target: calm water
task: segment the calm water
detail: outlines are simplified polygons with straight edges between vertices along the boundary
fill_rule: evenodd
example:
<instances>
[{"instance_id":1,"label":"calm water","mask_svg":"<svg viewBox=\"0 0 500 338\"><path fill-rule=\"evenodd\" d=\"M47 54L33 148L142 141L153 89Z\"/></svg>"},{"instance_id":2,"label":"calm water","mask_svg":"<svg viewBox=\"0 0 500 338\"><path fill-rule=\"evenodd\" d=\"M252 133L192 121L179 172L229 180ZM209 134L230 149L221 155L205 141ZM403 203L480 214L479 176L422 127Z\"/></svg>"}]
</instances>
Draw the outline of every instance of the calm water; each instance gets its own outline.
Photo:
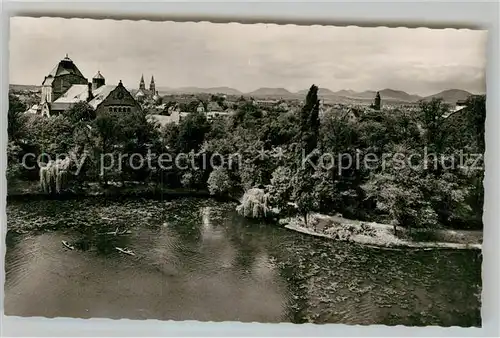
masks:
<instances>
[{"instance_id":1,"label":"calm water","mask_svg":"<svg viewBox=\"0 0 500 338\"><path fill-rule=\"evenodd\" d=\"M235 205L202 199L158 200L120 200L88 199L77 201L17 201L8 203L7 212L9 230L30 228L24 233L9 231L7 239L5 297L5 314L18 316L73 317L87 318L96 317L142 319L224 321L295 322L408 325L480 326L481 256L477 251L390 251L367 248L359 245L329 241L297 233L269 224L262 224L243 219L234 212ZM120 236L104 234L117 228L129 229L132 233ZM114 247L129 247L137 256L120 254ZM72 252L61 245L63 239L76 246Z\"/></svg>"}]
</instances>

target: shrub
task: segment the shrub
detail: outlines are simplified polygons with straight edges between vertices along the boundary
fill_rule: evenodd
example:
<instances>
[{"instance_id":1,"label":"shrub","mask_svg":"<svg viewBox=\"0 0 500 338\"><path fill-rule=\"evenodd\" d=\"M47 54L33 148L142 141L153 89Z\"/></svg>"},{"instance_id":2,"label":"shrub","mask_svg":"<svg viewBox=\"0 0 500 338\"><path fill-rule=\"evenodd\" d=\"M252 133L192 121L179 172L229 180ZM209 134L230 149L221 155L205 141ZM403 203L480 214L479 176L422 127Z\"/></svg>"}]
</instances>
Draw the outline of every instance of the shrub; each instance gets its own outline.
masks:
<instances>
[{"instance_id":1,"label":"shrub","mask_svg":"<svg viewBox=\"0 0 500 338\"><path fill-rule=\"evenodd\" d=\"M226 169L216 169L210 173L207 183L210 194L215 195L225 195L229 193L232 186L231 184L229 175Z\"/></svg>"}]
</instances>

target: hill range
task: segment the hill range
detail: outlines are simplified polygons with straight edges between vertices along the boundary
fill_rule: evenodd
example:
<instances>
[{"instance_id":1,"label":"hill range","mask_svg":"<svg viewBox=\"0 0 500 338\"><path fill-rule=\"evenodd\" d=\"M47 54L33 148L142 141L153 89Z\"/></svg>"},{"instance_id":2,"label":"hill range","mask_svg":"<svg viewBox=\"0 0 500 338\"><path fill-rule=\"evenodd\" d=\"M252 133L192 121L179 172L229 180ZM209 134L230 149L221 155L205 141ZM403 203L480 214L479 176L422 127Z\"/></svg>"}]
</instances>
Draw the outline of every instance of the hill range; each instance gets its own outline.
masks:
<instances>
[{"instance_id":1,"label":"hill range","mask_svg":"<svg viewBox=\"0 0 500 338\"><path fill-rule=\"evenodd\" d=\"M200 87L187 87L175 89L160 88L160 92L164 94L198 94L202 93L209 94L223 94L227 95L252 97L256 98L279 99L302 99L307 95L308 89L304 89L297 92L292 92L284 88L273 88L265 87L259 88L251 92L245 93L233 88L227 87L199 88ZM382 100L388 102L411 103L415 103L421 100L429 100L433 98L439 98L448 103L454 104L458 101L467 99L472 93L464 90L456 89L450 89L428 96L413 95L403 91L386 88L386 89L379 90ZM342 90L334 92L327 88L320 88L318 93L320 97L328 101L338 102L349 101L359 101L361 102L374 99L376 94L375 90L369 90L361 92L357 92L352 90Z\"/></svg>"},{"instance_id":2,"label":"hill range","mask_svg":"<svg viewBox=\"0 0 500 338\"><path fill-rule=\"evenodd\" d=\"M232 96L242 96L263 99L304 99L307 94L308 89L299 90L298 92L292 92L284 88L273 88L265 87L259 88L251 92L245 93L230 87L212 87L208 88L192 87L171 88L167 87L157 87L160 95L200 94L222 94ZM459 89L448 89L435 94L423 97L418 95L413 95L403 91L386 88L378 91L383 101L393 103L415 103L421 100L429 100L433 98L440 98L447 103L454 104L458 101L467 99L472 93ZM320 88L318 93L320 97L326 101L339 103L372 101L375 97L376 91L370 90L359 92L351 90L341 90L334 92L327 88ZM10 84L10 90L39 90L41 86Z\"/></svg>"}]
</instances>

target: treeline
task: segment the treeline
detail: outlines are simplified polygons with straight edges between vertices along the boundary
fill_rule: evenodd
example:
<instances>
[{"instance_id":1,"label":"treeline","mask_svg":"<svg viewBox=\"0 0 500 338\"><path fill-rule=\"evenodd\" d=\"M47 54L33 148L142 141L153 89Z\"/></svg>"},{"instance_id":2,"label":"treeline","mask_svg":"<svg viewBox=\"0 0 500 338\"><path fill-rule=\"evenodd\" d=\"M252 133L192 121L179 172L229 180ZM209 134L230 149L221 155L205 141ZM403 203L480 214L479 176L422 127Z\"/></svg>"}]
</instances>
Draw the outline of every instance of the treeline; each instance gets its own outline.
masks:
<instances>
[{"instance_id":1,"label":"treeline","mask_svg":"<svg viewBox=\"0 0 500 338\"><path fill-rule=\"evenodd\" d=\"M482 228L483 170L459 165L468 154L484 154L485 96L470 96L465 110L447 117L450 108L440 100L421 102L418 113L401 110L367 110L354 122L341 115L319 117L318 87L312 86L307 96L305 105L299 112L263 110L249 102L240 104L235 116L217 118L209 122L204 114L193 112L178 124L168 124L162 128L147 121L145 114L105 113L96 117L85 103L78 104L61 116L46 118L24 116L15 97L10 96L9 123L8 179L37 179L36 169L30 171L20 166L19 161L26 152L55 154L65 153L86 154L85 166L74 181L75 185L98 181L105 185L108 181L147 181L174 188L208 189L212 194L229 194L259 186L269 193L269 205L285 210L289 202L294 202L305 220L310 212L341 213L345 216L362 220L380 221L411 228L433 228L441 226L460 228ZM186 154L177 164L168 169L143 167L136 169L127 158L102 174L99 164L101 154L115 154L118 159L120 153L139 153L156 163L160 154L169 153L173 159L180 153ZM370 165L350 165L349 159L366 158L369 153L371 157ZM439 156L437 161L422 161L423 149ZM344 156L324 167L325 154ZM399 154L414 165L401 166L401 159L386 154Z\"/></svg>"}]
</instances>

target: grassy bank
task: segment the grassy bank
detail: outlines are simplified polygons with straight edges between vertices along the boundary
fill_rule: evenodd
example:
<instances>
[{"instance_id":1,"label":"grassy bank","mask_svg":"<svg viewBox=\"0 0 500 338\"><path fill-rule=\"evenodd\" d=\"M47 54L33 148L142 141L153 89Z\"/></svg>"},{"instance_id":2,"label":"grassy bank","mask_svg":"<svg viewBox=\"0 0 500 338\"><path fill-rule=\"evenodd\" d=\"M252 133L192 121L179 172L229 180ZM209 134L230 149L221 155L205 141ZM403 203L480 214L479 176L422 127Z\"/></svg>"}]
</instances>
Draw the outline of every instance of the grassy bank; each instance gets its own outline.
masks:
<instances>
[{"instance_id":1,"label":"grassy bank","mask_svg":"<svg viewBox=\"0 0 500 338\"><path fill-rule=\"evenodd\" d=\"M394 234L393 226L385 224L352 220L337 216L331 216L319 214L311 214L307 227L301 217L294 217L283 219L279 222L286 227L285 228L310 235L348 242L352 242L375 247L387 248L444 249L482 249L482 231L465 231L441 229L432 231L426 230L414 230L411 234L405 228L397 227L397 234Z\"/></svg>"},{"instance_id":2,"label":"grassy bank","mask_svg":"<svg viewBox=\"0 0 500 338\"><path fill-rule=\"evenodd\" d=\"M8 183L7 196L8 200L17 199L59 199L80 198L101 196L110 197L156 197L166 195L170 196L189 197L212 197L208 191L204 190L187 189L183 188L169 188L157 183L125 182L124 186L123 184L115 182L111 182L105 187L96 182L87 183L77 188L69 189L59 194L50 195L42 191L38 182L28 181L18 181L20 182Z\"/></svg>"}]
</instances>

